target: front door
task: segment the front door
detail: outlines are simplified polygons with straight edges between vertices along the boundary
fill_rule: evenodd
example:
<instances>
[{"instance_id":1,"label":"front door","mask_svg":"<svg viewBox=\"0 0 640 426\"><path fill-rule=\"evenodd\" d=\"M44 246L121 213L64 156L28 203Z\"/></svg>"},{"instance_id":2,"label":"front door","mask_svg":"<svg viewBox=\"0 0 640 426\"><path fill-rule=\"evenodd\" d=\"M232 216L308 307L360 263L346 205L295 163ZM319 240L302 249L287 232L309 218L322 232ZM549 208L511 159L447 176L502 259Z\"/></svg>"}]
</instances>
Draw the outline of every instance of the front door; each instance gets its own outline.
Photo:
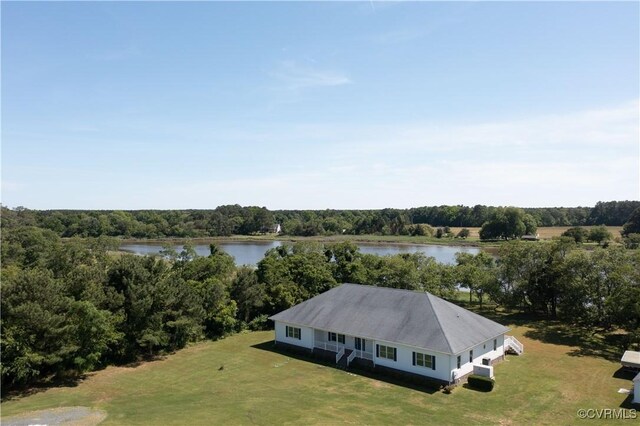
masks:
<instances>
[{"instance_id":1,"label":"front door","mask_svg":"<svg viewBox=\"0 0 640 426\"><path fill-rule=\"evenodd\" d=\"M355 349L357 350L366 351L366 340L362 338L356 337L355 340Z\"/></svg>"}]
</instances>

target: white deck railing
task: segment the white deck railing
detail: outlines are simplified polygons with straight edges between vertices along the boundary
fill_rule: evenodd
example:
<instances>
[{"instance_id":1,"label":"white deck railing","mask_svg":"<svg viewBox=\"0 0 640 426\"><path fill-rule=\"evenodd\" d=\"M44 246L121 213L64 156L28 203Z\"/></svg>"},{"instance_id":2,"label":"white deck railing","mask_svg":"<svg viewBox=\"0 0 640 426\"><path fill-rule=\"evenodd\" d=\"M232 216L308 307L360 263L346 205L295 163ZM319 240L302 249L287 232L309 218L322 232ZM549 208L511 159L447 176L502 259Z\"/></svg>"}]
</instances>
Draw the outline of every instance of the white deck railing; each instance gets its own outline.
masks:
<instances>
[{"instance_id":1,"label":"white deck railing","mask_svg":"<svg viewBox=\"0 0 640 426\"><path fill-rule=\"evenodd\" d=\"M345 348L343 347L337 352L336 357L336 363L338 363L340 359L341 359L345 352Z\"/></svg>"},{"instance_id":2,"label":"white deck railing","mask_svg":"<svg viewBox=\"0 0 640 426\"><path fill-rule=\"evenodd\" d=\"M360 350L354 350L353 353L355 353L358 358L366 359L369 360L373 360L373 353L371 352L367 352Z\"/></svg>"},{"instance_id":3,"label":"white deck railing","mask_svg":"<svg viewBox=\"0 0 640 426\"><path fill-rule=\"evenodd\" d=\"M337 345L339 344L333 342L329 342L315 341L314 343L314 347L322 349L328 351L337 352L339 349L341 345Z\"/></svg>"},{"instance_id":4,"label":"white deck railing","mask_svg":"<svg viewBox=\"0 0 640 426\"><path fill-rule=\"evenodd\" d=\"M345 347L344 345L333 342L319 341L314 341L314 347L325 350L325 351L338 352L341 350L344 351ZM354 357L356 357L373 361L373 352L367 352L360 350L353 350L352 354L355 354ZM339 358L336 359L339 360Z\"/></svg>"}]
</instances>

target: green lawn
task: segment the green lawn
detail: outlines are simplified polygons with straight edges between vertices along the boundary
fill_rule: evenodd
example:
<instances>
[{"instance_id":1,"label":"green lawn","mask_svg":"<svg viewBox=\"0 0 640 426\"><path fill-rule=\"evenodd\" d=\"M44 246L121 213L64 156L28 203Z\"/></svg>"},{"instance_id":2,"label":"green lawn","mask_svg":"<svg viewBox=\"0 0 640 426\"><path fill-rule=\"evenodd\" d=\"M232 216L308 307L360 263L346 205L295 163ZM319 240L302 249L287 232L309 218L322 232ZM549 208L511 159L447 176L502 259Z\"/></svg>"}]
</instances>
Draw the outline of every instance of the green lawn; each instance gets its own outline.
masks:
<instances>
[{"instance_id":1,"label":"green lawn","mask_svg":"<svg viewBox=\"0 0 640 426\"><path fill-rule=\"evenodd\" d=\"M619 365L601 354L584 356L579 348L553 343L562 338L549 331L543 332L523 326L514 326L513 332L525 345L525 356L511 356L495 367L497 383L493 393L484 393L459 387L451 394L421 391L294 358L272 351L273 332L258 332L236 335L220 341L197 344L159 361L145 363L135 367L111 367L93 374L75 387L61 387L2 402L2 417L34 410L66 406L87 406L105 410L109 415L103 424L308 424L362 423L375 424L477 423L484 424L564 424L578 422L576 410L580 408L619 408L627 396L616 393L619 388L630 388L631 381L613 376Z\"/></svg>"}]
</instances>

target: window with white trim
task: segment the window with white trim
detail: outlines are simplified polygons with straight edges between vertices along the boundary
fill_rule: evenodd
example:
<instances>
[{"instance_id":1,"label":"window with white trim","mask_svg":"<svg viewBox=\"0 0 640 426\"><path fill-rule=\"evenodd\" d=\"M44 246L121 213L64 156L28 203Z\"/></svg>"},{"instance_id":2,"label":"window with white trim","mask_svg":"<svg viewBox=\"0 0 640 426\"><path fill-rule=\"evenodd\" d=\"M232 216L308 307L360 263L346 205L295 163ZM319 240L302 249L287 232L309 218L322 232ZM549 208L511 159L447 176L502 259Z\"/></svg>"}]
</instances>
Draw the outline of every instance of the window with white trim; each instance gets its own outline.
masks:
<instances>
[{"instance_id":1,"label":"window with white trim","mask_svg":"<svg viewBox=\"0 0 640 426\"><path fill-rule=\"evenodd\" d=\"M493 344L493 349L494 351L497 350L497 339L494 339Z\"/></svg>"},{"instance_id":2,"label":"window with white trim","mask_svg":"<svg viewBox=\"0 0 640 426\"><path fill-rule=\"evenodd\" d=\"M413 365L428 368L435 370L436 363L435 356L422 353L418 352L413 352Z\"/></svg>"},{"instance_id":3,"label":"window with white trim","mask_svg":"<svg viewBox=\"0 0 640 426\"><path fill-rule=\"evenodd\" d=\"M460 369L461 367L461 357L459 354L457 357L457 368Z\"/></svg>"},{"instance_id":4,"label":"window with white trim","mask_svg":"<svg viewBox=\"0 0 640 426\"><path fill-rule=\"evenodd\" d=\"M469 355L469 362L473 363L473 350L470 350Z\"/></svg>"},{"instance_id":5,"label":"window with white trim","mask_svg":"<svg viewBox=\"0 0 640 426\"><path fill-rule=\"evenodd\" d=\"M376 345L376 356L379 358L383 358L395 361L397 361L397 348L381 345Z\"/></svg>"},{"instance_id":6,"label":"window with white trim","mask_svg":"<svg viewBox=\"0 0 640 426\"><path fill-rule=\"evenodd\" d=\"M286 337L301 340L301 329L296 327L288 326L286 326Z\"/></svg>"},{"instance_id":7,"label":"window with white trim","mask_svg":"<svg viewBox=\"0 0 640 426\"><path fill-rule=\"evenodd\" d=\"M345 335L343 334L338 334L334 332L328 332L328 341L331 341L340 343L345 344Z\"/></svg>"}]
</instances>

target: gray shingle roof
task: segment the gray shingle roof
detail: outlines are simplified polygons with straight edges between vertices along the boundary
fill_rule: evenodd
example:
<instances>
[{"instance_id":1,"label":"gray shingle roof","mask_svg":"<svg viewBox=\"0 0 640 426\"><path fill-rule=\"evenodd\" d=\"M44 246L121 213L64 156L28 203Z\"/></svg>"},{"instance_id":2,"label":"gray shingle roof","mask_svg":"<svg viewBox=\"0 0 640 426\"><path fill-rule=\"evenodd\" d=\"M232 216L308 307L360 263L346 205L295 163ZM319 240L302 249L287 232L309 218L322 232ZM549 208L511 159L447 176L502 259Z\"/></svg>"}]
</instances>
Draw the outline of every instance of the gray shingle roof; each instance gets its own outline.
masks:
<instances>
[{"instance_id":1,"label":"gray shingle roof","mask_svg":"<svg viewBox=\"0 0 640 426\"><path fill-rule=\"evenodd\" d=\"M343 284L337 287L270 317L272 320L350 335L396 343L405 344L442 353L456 354L507 332L508 328L429 293L353 284Z\"/></svg>"}]
</instances>

